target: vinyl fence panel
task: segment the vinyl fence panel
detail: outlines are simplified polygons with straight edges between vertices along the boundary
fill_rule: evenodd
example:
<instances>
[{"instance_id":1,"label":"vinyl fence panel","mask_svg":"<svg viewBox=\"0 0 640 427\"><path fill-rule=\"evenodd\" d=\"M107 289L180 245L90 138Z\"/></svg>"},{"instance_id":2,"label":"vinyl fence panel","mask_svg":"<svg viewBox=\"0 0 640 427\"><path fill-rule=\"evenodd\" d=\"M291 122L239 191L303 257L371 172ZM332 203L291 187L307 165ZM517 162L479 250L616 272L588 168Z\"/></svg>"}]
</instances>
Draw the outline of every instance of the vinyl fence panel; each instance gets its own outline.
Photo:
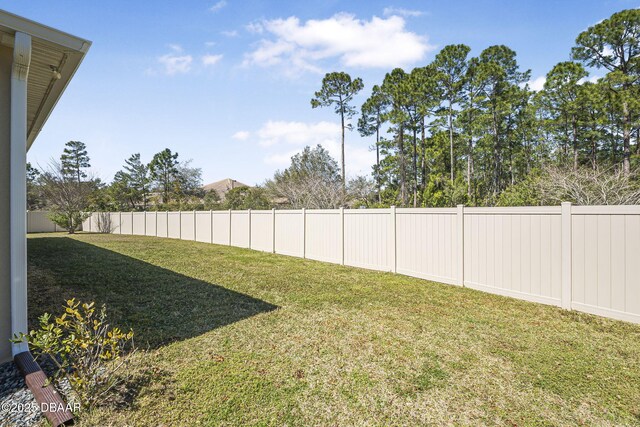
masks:
<instances>
[{"instance_id":1,"label":"vinyl fence panel","mask_svg":"<svg viewBox=\"0 0 640 427\"><path fill-rule=\"evenodd\" d=\"M456 270L458 254L457 248L458 236L456 217L456 209L405 209L396 209L396 254L397 272L411 276L452 284L457 282L457 274Z\"/></svg>"},{"instance_id":2,"label":"vinyl fence panel","mask_svg":"<svg viewBox=\"0 0 640 427\"><path fill-rule=\"evenodd\" d=\"M145 219L146 213L144 212L134 212L132 215L132 234L137 235L146 235L146 217Z\"/></svg>"},{"instance_id":3,"label":"vinyl fence panel","mask_svg":"<svg viewBox=\"0 0 640 427\"><path fill-rule=\"evenodd\" d=\"M145 236L157 236L157 218L160 213L158 212L145 212L145 218L144 216L145 226Z\"/></svg>"},{"instance_id":4,"label":"vinyl fence panel","mask_svg":"<svg viewBox=\"0 0 640 427\"><path fill-rule=\"evenodd\" d=\"M465 286L494 293L547 304L561 305L561 219L559 207L537 208L465 208L464 227L464 257L465 261L464 282Z\"/></svg>"},{"instance_id":5,"label":"vinyl fence panel","mask_svg":"<svg viewBox=\"0 0 640 427\"><path fill-rule=\"evenodd\" d=\"M393 270L390 251L392 235L390 227L391 224L389 210L383 209L357 209L357 210L344 210L344 263L347 265L377 270L389 271Z\"/></svg>"},{"instance_id":6,"label":"vinyl fence panel","mask_svg":"<svg viewBox=\"0 0 640 427\"><path fill-rule=\"evenodd\" d=\"M287 255L291 256L304 257L304 243L303 239L304 235L303 213L299 210L276 210L275 221L276 225L275 238L275 252L279 254Z\"/></svg>"},{"instance_id":7,"label":"vinyl fence panel","mask_svg":"<svg viewBox=\"0 0 640 427\"><path fill-rule=\"evenodd\" d=\"M168 229L167 233L169 238L181 239L181 228L181 212L168 212Z\"/></svg>"},{"instance_id":8,"label":"vinyl fence panel","mask_svg":"<svg viewBox=\"0 0 640 427\"><path fill-rule=\"evenodd\" d=\"M306 210L306 258L333 263L341 263L342 259L341 255L342 249L342 217L339 210Z\"/></svg>"},{"instance_id":9,"label":"vinyl fence panel","mask_svg":"<svg viewBox=\"0 0 640 427\"><path fill-rule=\"evenodd\" d=\"M572 207L572 308L594 314L640 323L640 207L623 206L617 207L577 207Z\"/></svg>"},{"instance_id":10,"label":"vinyl fence panel","mask_svg":"<svg viewBox=\"0 0 640 427\"><path fill-rule=\"evenodd\" d=\"M195 223L196 236L195 240L201 242L212 243L212 213L208 211L199 211L195 213L196 225Z\"/></svg>"},{"instance_id":11,"label":"vinyl fence panel","mask_svg":"<svg viewBox=\"0 0 640 427\"><path fill-rule=\"evenodd\" d=\"M27 233L33 233L52 232L59 231L57 227L54 222L49 219L49 212L39 211L29 211L27 214Z\"/></svg>"},{"instance_id":12,"label":"vinyl fence panel","mask_svg":"<svg viewBox=\"0 0 640 427\"><path fill-rule=\"evenodd\" d=\"M249 213L246 211L231 211L231 245L234 246L244 248L249 248L250 244L249 235Z\"/></svg>"},{"instance_id":13,"label":"vinyl fence panel","mask_svg":"<svg viewBox=\"0 0 640 427\"><path fill-rule=\"evenodd\" d=\"M120 233L123 234L133 234L133 213L131 212L122 212L120 216L120 222L121 220L120 229Z\"/></svg>"},{"instance_id":14,"label":"vinyl fence panel","mask_svg":"<svg viewBox=\"0 0 640 427\"><path fill-rule=\"evenodd\" d=\"M169 213L167 212L159 212L158 211L156 220L157 222L156 226L157 232L157 237L169 237L168 234L168 222Z\"/></svg>"},{"instance_id":15,"label":"vinyl fence panel","mask_svg":"<svg viewBox=\"0 0 640 427\"><path fill-rule=\"evenodd\" d=\"M181 211L180 214L180 223L181 231L180 238L184 240L195 240L195 211Z\"/></svg>"},{"instance_id":16,"label":"vinyl fence panel","mask_svg":"<svg viewBox=\"0 0 640 427\"><path fill-rule=\"evenodd\" d=\"M219 244L226 245L230 245L230 215L229 211L213 211L213 225L214 229L213 231L214 243Z\"/></svg>"},{"instance_id":17,"label":"vinyl fence panel","mask_svg":"<svg viewBox=\"0 0 640 427\"><path fill-rule=\"evenodd\" d=\"M274 214L271 210L267 211L264 210L260 211L251 210L251 249L269 252L273 252L274 236Z\"/></svg>"}]
</instances>

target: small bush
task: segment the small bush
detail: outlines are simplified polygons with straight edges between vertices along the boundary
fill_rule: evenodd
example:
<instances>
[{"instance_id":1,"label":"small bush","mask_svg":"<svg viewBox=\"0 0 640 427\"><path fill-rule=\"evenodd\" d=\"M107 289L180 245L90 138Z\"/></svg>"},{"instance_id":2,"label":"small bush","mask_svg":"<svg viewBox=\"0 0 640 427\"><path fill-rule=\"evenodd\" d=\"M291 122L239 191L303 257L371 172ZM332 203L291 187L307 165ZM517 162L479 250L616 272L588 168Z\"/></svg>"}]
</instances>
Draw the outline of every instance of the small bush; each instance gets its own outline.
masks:
<instances>
[{"instance_id":1,"label":"small bush","mask_svg":"<svg viewBox=\"0 0 640 427\"><path fill-rule=\"evenodd\" d=\"M114 227L112 223L111 216L110 212L100 212L96 214L97 220L97 225L98 233L106 234L113 233Z\"/></svg>"},{"instance_id":2,"label":"small bush","mask_svg":"<svg viewBox=\"0 0 640 427\"><path fill-rule=\"evenodd\" d=\"M107 322L106 307L103 305L100 311L96 312L94 303L82 303L73 299L67 301L63 315L53 318L48 312L41 316L39 329L30 331L28 335L24 334L14 337L14 341L19 342L26 340L36 357L44 357L53 362L57 369L51 381L59 383L62 379L67 379L72 389L72 398L76 398L83 407L90 408L99 403L107 403L116 397L115 390L127 380L129 373L130 356L135 350L133 343L133 331L123 332L118 327L111 327Z\"/></svg>"}]
</instances>

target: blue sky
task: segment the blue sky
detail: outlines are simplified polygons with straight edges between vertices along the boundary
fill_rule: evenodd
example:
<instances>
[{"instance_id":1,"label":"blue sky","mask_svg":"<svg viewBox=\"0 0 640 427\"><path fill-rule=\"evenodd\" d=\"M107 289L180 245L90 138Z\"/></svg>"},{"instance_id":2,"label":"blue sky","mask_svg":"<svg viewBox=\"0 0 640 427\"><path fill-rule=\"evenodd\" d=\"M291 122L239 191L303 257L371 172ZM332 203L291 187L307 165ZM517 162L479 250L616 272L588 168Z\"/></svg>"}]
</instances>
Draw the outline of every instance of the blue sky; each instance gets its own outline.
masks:
<instances>
[{"instance_id":1,"label":"blue sky","mask_svg":"<svg viewBox=\"0 0 640 427\"><path fill-rule=\"evenodd\" d=\"M43 166L52 158L58 158L67 140L81 140L87 144L94 172L108 182L131 154L139 151L145 161L166 147L178 152L182 160L194 159L191 165L202 168L204 183L231 177L251 185L262 182L287 165L289 157L305 145L323 144L338 158L339 126L332 109L311 109L310 101L325 72L340 70L364 78L365 90L355 101L360 106L373 85L381 82L385 73L398 66L408 69L429 63L441 47L456 42L470 45L474 56L489 45L506 44L517 52L521 69L532 69L532 86L540 87L542 78L555 63L568 59L577 33L617 11L640 6L638 1L616 0L510 1L506 0L430 1L268 1L246 0L123 1L3 0L0 8L91 40L93 46L29 154L29 161ZM347 135L347 175L368 173L375 157L369 148L373 141L352 132Z\"/></svg>"}]
</instances>

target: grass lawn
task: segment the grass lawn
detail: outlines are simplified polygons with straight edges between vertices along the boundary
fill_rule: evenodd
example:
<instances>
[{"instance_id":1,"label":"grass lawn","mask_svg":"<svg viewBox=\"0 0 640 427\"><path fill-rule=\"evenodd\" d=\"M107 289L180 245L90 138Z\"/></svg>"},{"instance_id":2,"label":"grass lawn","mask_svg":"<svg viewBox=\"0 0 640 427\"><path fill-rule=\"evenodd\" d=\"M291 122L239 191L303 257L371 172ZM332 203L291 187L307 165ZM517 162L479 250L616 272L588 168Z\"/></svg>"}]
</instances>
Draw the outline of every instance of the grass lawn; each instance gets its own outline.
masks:
<instances>
[{"instance_id":1,"label":"grass lawn","mask_svg":"<svg viewBox=\"0 0 640 427\"><path fill-rule=\"evenodd\" d=\"M58 312L65 298L74 297L106 304L116 325L135 328L138 345L147 349L140 355L138 387L131 408L103 408L82 417L84 425L297 425L640 425L640 326L412 278L210 244L136 236L51 234L29 236L29 310L32 323L43 311Z\"/></svg>"}]
</instances>

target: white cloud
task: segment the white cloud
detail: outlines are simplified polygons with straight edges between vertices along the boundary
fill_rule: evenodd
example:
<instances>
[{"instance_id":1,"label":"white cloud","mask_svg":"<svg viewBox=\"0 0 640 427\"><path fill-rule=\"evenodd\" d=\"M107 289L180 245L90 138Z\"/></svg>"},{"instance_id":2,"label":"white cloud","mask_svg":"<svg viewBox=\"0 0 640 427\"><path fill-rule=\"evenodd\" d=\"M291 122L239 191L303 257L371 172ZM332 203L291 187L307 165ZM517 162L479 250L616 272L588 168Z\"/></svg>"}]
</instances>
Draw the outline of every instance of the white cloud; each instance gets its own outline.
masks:
<instances>
[{"instance_id":1,"label":"white cloud","mask_svg":"<svg viewBox=\"0 0 640 427\"><path fill-rule=\"evenodd\" d=\"M246 131L238 131L232 135L232 138L238 140L242 141L247 140L250 136L250 132Z\"/></svg>"},{"instance_id":2,"label":"white cloud","mask_svg":"<svg viewBox=\"0 0 640 427\"><path fill-rule=\"evenodd\" d=\"M212 47L216 45L216 42L212 41L208 41L206 42L205 43L205 47Z\"/></svg>"},{"instance_id":3,"label":"white cloud","mask_svg":"<svg viewBox=\"0 0 640 427\"><path fill-rule=\"evenodd\" d=\"M252 22L246 25L245 24L245 28L248 32L256 34L261 34L264 32L264 28L262 24L259 22Z\"/></svg>"},{"instance_id":4,"label":"white cloud","mask_svg":"<svg viewBox=\"0 0 640 427\"><path fill-rule=\"evenodd\" d=\"M259 145L266 151L264 162L279 168L286 168L290 163L290 159L293 155L302 151L305 146L313 147L319 144L325 148L336 161L340 161L340 124L324 121L313 123L290 121L267 121L256 133ZM346 167L348 175L363 174L370 174L371 166L375 161L375 155L363 144L357 144L350 142L361 140L348 132L345 147Z\"/></svg>"},{"instance_id":5,"label":"white cloud","mask_svg":"<svg viewBox=\"0 0 640 427\"><path fill-rule=\"evenodd\" d=\"M546 81L546 77L544 76L540 76L528 82L528 84L530 89L536 92L541 91L544 87L544 85Z\"/></svg>"},{"instance_id":6,"label":"white cloud","mask_svg":"<svg viewBox=\"0 0 640 427\"><path fill-rule=\"evenodd\" d=\"M595 83L596 83L603 77L601 76L594 75L586 78L581 78L578 82L578 84L582 84L586 82Z\"/></svg>"},{"instance_id":7,"label":"white cloud","mask_svg":"<svg viewBox=\"0 0 640 427\"><path fill-rule=\"evenodd\" d=\"M216 64L223 58L223 54L207 54L202 56L202 61L203 65L207 66L211 66Z\"/></svg>"},{"instance_id":8,"label":"white cloud","mask_svg":"<svg viewBox=\"0 0 640 427\"><path fill-rule=\"evenodd\" d=\"M383 11L383 16L391 16L395 15L407 17L418 17L426 14L425 12L418 10L412 10L403 8L389 7L385 7Z\"/></svg>"},{"instance_id":9,"label":"white cloud","mask_svg":"<svg viewBox=\"0 0 640 427\"><path fill-rule=\"evenodd\" d=\"M224 0L220 0L208 9L212 12L217 12L223 8L227 5L227 2Z\"/></svg>"},{"instance_id":10,"label":"white cloud","mask_svg":"<svg viewBox=\"0 0 640 427\"><path fill-rule=\"evenodd\" d=\"M228 30L224 31L220 31L223 36L232 38L238 36L238 31L236 30Z\"/></svg>"},{"instance_id":11,"label":"white cloud","mask_svg":"<svg viewBox=\"0 0 640 427\"><path fill-rule=\"evenodd\" d=\"M183 50L181 46L176 44L170 44L169 47L173 52L158 57L158 62L162 65L164 73L168 75L183 74L187 73L191 70L191 66L193 61L193 57L187 54L183 54Z\"/></svg>"},{"instance_id":12,"label":"white cloud","mask_svg":"<svg viewBox=\"0 0 640 427\"><path fill-rule=\"evenodd\" d=\"M264 38L259 41L256 49L245 55L244 65L272 66L281 65L290 71L297 72L305 71L320 72L319 61L336 58L345 67L379 68L391 68L411 64L424 59L426 53L435 48L428 44L426 37L406 30L404 18L397 16L391 16L386 19L375 17L368 21L358 19L353 15L342 13L327 19L302 22L296 16L283 19L266 20L259 23L265 32L273 38ZM255 22L251 28L257 28Z\"/></svg>"}]
</instances>

